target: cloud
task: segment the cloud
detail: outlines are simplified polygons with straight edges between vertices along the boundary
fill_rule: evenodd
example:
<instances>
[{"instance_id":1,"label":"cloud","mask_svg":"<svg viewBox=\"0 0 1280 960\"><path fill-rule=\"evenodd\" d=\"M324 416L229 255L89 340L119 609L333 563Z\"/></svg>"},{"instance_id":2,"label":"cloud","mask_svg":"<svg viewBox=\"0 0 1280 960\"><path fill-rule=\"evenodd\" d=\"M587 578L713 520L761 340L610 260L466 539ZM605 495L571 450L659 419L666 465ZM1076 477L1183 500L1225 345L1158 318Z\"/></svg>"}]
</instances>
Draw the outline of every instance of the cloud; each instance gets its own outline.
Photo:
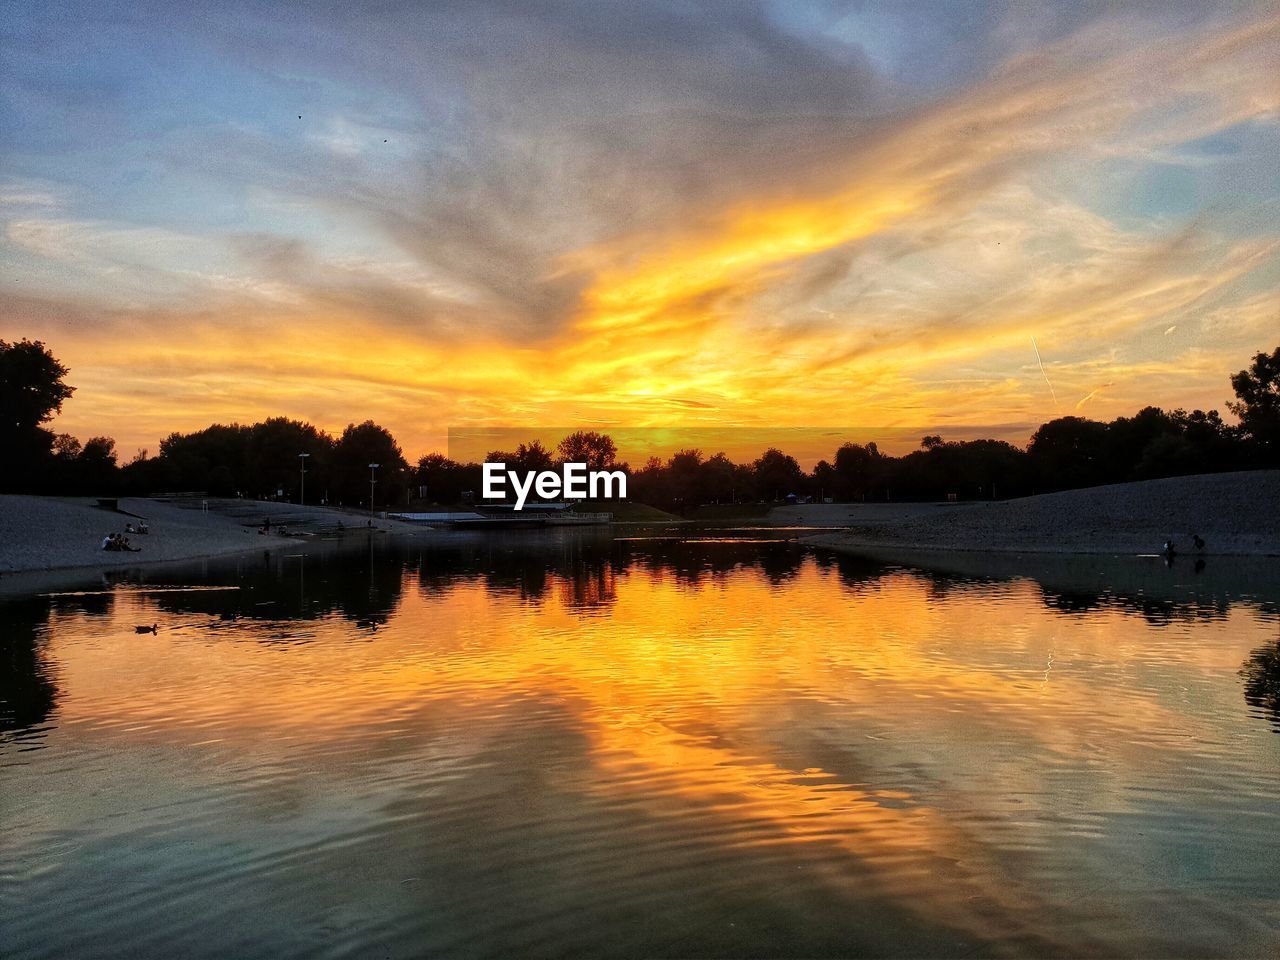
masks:
<instances>
[{"instance_id":1,"label":"cloud","mask_svg":"<svg viewBox=\"0 0 1280 960\"><path fill-rule=\"evenodd\" d=\"M0 211L31 209L49 210L58 208L64 205L66 198L57 186L37 179L18 179L0 183Z\"/></svg>"},{"instance_id":2,"label":"cloud","mask_svg":"<svg viewBox=\"0 0 1280 960\"><path fill-rule=\"evenodd\" d=\"M872 24L857 5L821 7L470 3L398 8L376 17L338 6L307 13L277 6L130 8L117 30L77 61L75 35L42 37L54 56L21 62L5 85L24 135L4 205L4 255L23 268L7 281L6 332L48 331L85 384L68 416L95 408L134 437L160 420L147 409L170 390L193 421L288 412L340 426L361 406L420 444L452 422L618 418L646 424L709 410L724 420L814 422L1036 422L1053 411L1025 371L1028 334L1054 355L1054 385L1100 407L1127 403L1190 350L1203 376L1179 378L1179 399L1219 392L1231 357L1275 323L1276 231L1238 218L1231 193L1208 193L1188 220L1143 215L1107 199L1191 142L1247 123L1275 143L1280 23L1264 8L1016 8L971 28L940 21L914 33L891 11ZM1257 151L1199 156L1194 177L1227 169L1258 180ZM48 117L75 100L88 133L49 132ZM136 56L160 25L170 60L155 65ZM948 61L913 78L912 65L931 52Z\"/></svg>"},{"instance_id":3,"label":"cloud","mask_svg":"<svg viewBox=\"0 0 1280 960\"><path fill-rule=\"evenodd\" d=\"M1075 411L1083 410L1084 406L1096 397L1105 389L1115 384L1108 382L1092 390L1078 401L1075 406Z\"/></svg>"}]
</instances>

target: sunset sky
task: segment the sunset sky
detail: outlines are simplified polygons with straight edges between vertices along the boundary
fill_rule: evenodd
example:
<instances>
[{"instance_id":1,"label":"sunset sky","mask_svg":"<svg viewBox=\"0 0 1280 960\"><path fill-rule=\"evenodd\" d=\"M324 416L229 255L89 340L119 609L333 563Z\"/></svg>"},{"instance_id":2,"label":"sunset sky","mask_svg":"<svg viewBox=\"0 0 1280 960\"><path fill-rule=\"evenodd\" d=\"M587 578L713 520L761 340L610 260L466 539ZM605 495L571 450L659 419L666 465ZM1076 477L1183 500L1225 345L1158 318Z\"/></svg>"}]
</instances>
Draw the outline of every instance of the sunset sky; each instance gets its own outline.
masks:
<instances>
[{"instance_id":1,"label":"sunset sky","mask_svg":"<svg viewBox=\"0 0 1280 960\"><path fill-rule=\"evenodd\" d=\"M333 430L370 417L393 429L411 457L442 446L449 425L910 427L990 433L1023 443L1036 423L1063 414L1110 418L1146 405L1223 408L1230 373L1280 342L1280 17L1274 4L668 3L3 3L0 61L0 338L42 338L71 369L76 392L54 430L115 436L125 458L173 430L287 414Z\"/></svg>"}]
</instances>

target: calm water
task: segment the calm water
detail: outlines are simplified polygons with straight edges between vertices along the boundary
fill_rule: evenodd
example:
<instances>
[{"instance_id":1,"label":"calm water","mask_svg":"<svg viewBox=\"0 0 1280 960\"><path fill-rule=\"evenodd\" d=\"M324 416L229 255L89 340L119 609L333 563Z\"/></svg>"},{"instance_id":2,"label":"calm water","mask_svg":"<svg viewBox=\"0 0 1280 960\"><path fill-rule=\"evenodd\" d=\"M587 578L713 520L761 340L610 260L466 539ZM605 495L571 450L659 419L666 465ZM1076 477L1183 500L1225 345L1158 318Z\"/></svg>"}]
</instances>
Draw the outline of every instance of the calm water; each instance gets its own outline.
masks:
<instances>
[{"instance_id":1,"label":"calm water","mask_svg":"<svg viewBox=\"0 0 1280 960\"><path fill-rule=\"evenodd\" d=\"M1156 560L980 565L944 574L827 555L748 534L707 539L610 538L578 531L550 537L524 533L384 539L80 584L89 593L0 601L0 956L276 956L1275 955L1280 952L1280 625L1275 562L1166 569Z\"/></svg>"}]
</instances>

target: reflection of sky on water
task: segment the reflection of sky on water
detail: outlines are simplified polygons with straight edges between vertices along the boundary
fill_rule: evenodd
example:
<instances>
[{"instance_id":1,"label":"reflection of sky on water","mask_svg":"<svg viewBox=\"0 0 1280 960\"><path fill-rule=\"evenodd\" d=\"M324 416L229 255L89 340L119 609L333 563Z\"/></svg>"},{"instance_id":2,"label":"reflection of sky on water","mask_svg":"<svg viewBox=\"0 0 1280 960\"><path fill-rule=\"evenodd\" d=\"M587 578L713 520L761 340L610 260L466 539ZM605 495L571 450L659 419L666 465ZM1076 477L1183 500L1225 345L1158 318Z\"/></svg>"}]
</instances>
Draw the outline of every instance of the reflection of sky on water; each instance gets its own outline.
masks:
<instances>
[{"instance_id":1,"label":"reflection of sky on water","mask_svg":"<svg viewBox=\"0 0 1280 960\"><path fill-rule=\"evenodd\" d=\"M1266 566L1225 574L1042 561L1035 581L964 568L932 573L806 551L791 543L625 541L569 536L470 536L214 564L202 580L240 590L51 597L5 604L4 777L35 803L0 805L11 893L0 911L22 954L72 949L109 930L119 944L169 949L193 935L224 951L243 941L278 954L352 950L571 953L838 953L1269 952L1278 942L1273 848L1280 743L1274 735L1278 623ZM197 582L188 573L149 572L153 586ZM50 917L72 899L84 909L60 927ZM256 902L260 913L223 927L223 917ZM160 634L135 636L132 625L156 621Z\"/></svg>"}]
</instances>

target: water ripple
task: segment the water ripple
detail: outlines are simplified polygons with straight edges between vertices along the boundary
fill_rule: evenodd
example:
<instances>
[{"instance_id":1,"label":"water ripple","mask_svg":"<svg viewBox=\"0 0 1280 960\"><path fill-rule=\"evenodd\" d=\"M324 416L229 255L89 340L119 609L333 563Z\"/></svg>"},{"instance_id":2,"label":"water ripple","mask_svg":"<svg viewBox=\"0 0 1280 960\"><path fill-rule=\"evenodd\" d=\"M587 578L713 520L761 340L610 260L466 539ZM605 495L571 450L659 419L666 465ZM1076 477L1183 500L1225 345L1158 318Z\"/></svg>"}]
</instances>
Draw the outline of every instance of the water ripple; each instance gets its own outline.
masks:
<instances>
[{"instance_id":1,"label":"water ripple","mask_svg":"<svg viewBox=\"0 0 1280 960\"><path fill-rule=\"evenodd\" d=\"M5 956L466 956L1275 954L1280 947L1280 884L1274 876L1280 803L1277 619L1268 599L1206 597L1197 584L1117 584L1087 597L1029 579L940 574L816 555L762 535L529 541L456 538L436 549L424 544L210 565L207 577L71 592L0 608L0 623L22 644L0 692L0 921Z\"/></svg>"}]
</instances>

